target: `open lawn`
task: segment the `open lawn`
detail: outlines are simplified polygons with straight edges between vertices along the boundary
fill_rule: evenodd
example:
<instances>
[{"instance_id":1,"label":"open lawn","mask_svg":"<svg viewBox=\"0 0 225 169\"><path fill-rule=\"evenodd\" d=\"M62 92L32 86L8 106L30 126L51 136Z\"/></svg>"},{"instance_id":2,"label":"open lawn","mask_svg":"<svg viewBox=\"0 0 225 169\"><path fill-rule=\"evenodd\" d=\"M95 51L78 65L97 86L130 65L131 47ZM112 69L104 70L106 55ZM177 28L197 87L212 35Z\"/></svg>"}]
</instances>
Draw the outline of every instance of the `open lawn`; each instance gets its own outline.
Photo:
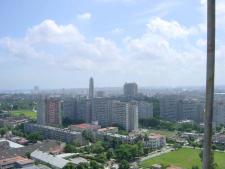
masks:
<instances>
[{"instance_id":1,"label":"open lawn","mask_svg":"<svg viewBox=\"0 0 225 169\"><path fill-rule=\"evenodd\" d=\"M31 110L15 110L17 111L12 111L9 113L13 116L19 116L23 115L34 120L37 118L37 113Z\"/></svg>"},{"instance_id":2,"label":"open lawn","mask_svg":"<svg viewBox=\"0 0 225 169\"><path fill-rule=\"evenodd\" d=\"M168 137L170 137L175 136L177 132L175 131L170 131L161 129L161 130L152 129L148 129L149 131L149 133L154 133L164 135Z\"/></svg>"},{"instance_id":3,"label":"open lawn","mask_svg":"<svg viewBox=\"0 0 225 169\"><path fill-rule=\"evenodd\" d=\"M185 169L191 169L193 165L194 166L198 166L199 168L200 169L201 167L201 161L199 155L200 150L188 148L181 148L181 149L171 152L167 153L157 157L143 161L140 165L143 168L149 168L151 165L156 164L173 165L177 166L182 167ZM214 155L215 160L218 166L218 169L225 169L225 153L221 152L215 152Z\"/></svg>"}]
</instances>

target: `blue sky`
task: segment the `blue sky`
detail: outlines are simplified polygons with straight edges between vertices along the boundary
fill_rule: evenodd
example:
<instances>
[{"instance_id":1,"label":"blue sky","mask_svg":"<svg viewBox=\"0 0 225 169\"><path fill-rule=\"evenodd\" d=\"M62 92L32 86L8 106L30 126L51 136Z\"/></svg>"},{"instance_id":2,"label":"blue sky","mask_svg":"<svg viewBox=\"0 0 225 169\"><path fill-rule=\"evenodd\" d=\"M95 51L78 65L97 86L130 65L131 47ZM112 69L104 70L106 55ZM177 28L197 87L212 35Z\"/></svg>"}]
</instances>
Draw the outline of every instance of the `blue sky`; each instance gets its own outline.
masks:
<instances>
[{"instance_id":1,"label":"blue sky","mask_svg":"<svg viewBox=\"0 0 225 169\"><path fill-rule=\"evenodd\" d=\"M37 85L41 88L63 88L88 87L88 78L93 75L96 86L122 86L125 81L135 81L141 86L196 86L205 84L206 30L206 2L202 0L93 0L38 0L34 1L24 0L17 1L9 0L1 0L0 5L0 65L1 63L0 76L1 80L0 89L27 89ZM225 13L225 2L222 0L217 0L217 39L216 84L219 85L225 84L223 76L225 72L225 59L224 55L225 47L224 39Z\"/></svg>"}]
</instances>

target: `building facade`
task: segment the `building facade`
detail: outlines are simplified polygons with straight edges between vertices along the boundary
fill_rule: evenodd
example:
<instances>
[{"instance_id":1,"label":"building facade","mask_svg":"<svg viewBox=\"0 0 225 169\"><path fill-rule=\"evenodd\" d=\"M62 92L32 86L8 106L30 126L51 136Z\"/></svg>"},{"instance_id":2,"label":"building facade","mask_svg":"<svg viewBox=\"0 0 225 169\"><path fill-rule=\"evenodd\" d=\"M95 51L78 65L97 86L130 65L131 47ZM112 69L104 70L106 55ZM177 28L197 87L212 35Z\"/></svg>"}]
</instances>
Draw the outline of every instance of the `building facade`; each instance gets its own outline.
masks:
<instances>
[{"instance_id":1,"label":"building facade","mask_svg":"<svg viewBox=\"0 0 225 169\"><path fill-rule=\"evenodd\" d=\"M62 123L62 102L60 98L56 97L41 97L40 99L39 97L37 108L37 122L38 124L47 125L61 125Z\"/></svg>"},{"instance_id":2,"label":"building facade","mask_svg":"<svg viewBox=\"0 0 225 169\"><path fill-rule=\"evenodd\" d=\"M222 125L220 124L225 125L225 102L223 101L217 101L217 99L214 103L214 107L213 122L214 126L219 126Z\"/></svg>"},{"instance_id":3,"label":"building facade","mask_svg":"<svg viewBox=\"0 0 225 169\"><path fill-rule=\"evenodd\" d=\"M124 86L124 90L123 88L124 92L124 95L127 97L134 97L138 95L138 85L135 83L125 83Z\"/></svg>"},{"instance_id":4,"label":"building facade","mask_svg":"<svg viewBox=\"0 0 225 169\"><path fill-rule=\"evenodd\" d=\"M140 119L144 119L153 117L153 104L151 103L146 102L142 101L138 102L138 118Z\"/></svg>"},{"instance_id":5,"label":"building facade","mask_svg":"<svg viewBox=\"0 0 225 169\"><path fill-rule=\"evenodd\" d=\"M94 81L92 77L91 77L89 81L89 99L93 99L94 97Z\"/></svg>"},{"instance_id":6,"label":"building facade","mask_svg":"<svg viewBox=\"0 0 225 169\"><path fill-rule=\"evenodd\" d=\"M168 120L174 121L178 120L177 116L178 112L178 103L179 97L176 95L163 95L165 96L161 96L159 97L160 109L160 117Z\"/></svg>"},{"instance_id":7,"label":"building facade","mask_svg":"<svg viewBox=\"0 0 225 169\"><path fill-rule=\"evenodd\" d=\"M64 129L59 128L50 126L41 125L30 123L26 123L24 126L24 128L25 132L29 133L36 132L41 134L44 138L45 139L51 139L60 141L68 143L75 143L75 142L80 144L81 145L85 145L86 143L85 139L83 139L82 134L81 132L72 131L66 128Z\"/></svg>"},{"instance_id":8,"label":"building facade","mask_svg":"<svg viewBox=\"0 0 225 169\"><path fill-rule=\"evenodd\" d=\"M128 131L137 130L138 128L138 105L133 103L123 102L117 101L113 101L112 104L112 125L115 125L120 127Z\"/></svg>"},{"instance_id":9,"label":"building facade","mask_svg":"<svg viewBox=\"0 0 225 169\"><path fill-rule=\"evenodd\" d=\"M112 119L112 101L111 99L103 98L95 98L94 100L93 98L92 107L92 121L98 121L99 125L103 126L101 127L106 127L111 125Z\"/></svg>"}]
</instances>

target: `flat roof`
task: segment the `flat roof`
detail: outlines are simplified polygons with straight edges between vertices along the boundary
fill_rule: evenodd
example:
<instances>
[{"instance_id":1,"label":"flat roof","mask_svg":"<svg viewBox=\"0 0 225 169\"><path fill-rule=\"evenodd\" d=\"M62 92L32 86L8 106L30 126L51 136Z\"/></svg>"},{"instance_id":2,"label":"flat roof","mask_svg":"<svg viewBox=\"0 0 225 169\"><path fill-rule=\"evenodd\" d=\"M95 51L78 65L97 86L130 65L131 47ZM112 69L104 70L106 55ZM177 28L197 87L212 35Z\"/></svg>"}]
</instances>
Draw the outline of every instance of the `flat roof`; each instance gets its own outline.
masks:
<instances>
[{"instance_id":1,"label":"flat roof","mask_svg":"<svg viewBox=\"0 0 225 169\"><path fill-rule=\"evenodd\" d=\"M0 160L0 164L2 165L11 164L16 162L22 165L29 164L33 163L33 160L19 156L15 156L17 157L8 158Z\"/></svg>"},{"instance_id":2,"label":"flat roof","mask_svg":"<svg viewBox=\"0 0 225 169\"><path fill-rule=\"evenodd\" d=\"M76 157L76 158L71 159L71 162L77 165L77 164L82 163L87 163L88 161L84 158L80 157Z\"/></svg>"},{"instance_id":3,"label":"flat roof","mask_svg":"<svg viewBox=\"0 0 225 169\"><path fill-rule=\"evenodd\" d=\"M69 127L74 127L82 129L96 129L100 127L99 125L91 124L85 123L81 123L83 124L72 125Z\"/></svg>"},{"instance_id":4,"label":"flat roof","mask_svg":"<svg viewBox=\"0 0 225 169\"><path fill-rule=\"evenodd\" d=\"M41 151L37 150L35 150L35 151L31 153L31 157L35 159L43 162L48 163L54 167L61 168L63 168L69 161L62 158L60 158L56 156L50 155L52 154L45 153Z\"/></svg>"},{"instance_id":5,"label":"flat roof","mask_svg":"<svg viewBox=\"0 0 225 169\"><path fill-rule=\"evenodd\" d=\"M20 148L25 146L19 144L6 139L0 139L0 143L1 142L7 141L8 142L10 147L13 148Z\"/></svg>"}]
</instances>

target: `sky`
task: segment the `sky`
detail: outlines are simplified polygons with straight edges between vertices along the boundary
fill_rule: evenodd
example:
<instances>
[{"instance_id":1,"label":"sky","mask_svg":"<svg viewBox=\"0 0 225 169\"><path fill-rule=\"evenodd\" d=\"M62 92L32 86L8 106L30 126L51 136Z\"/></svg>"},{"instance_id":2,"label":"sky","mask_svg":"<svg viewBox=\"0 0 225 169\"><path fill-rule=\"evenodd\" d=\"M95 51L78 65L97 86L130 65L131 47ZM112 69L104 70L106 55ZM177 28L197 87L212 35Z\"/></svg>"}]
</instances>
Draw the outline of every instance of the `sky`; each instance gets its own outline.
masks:
<instances>
[{"instance_id":1,"label":"sky","mask_svg":"<svg viewBox=\"0 0 225 169\"><path fill-rule=\"evenodd\" d=\"M88 87L88 83L89 77L93 77L95 81L95 86L102 87L116 87L121 86L126 82L137 82L139 86L165 86L169 87L182 86L205 86L206 70L206 0L85 0L2 0L0 3L0 84L0 89L29 89L36 85L43 89L48 88L71 88ZM225 85L225 62L225 0L217 0L216 13L216 85Z\"/></svg>"}]
</instances>

